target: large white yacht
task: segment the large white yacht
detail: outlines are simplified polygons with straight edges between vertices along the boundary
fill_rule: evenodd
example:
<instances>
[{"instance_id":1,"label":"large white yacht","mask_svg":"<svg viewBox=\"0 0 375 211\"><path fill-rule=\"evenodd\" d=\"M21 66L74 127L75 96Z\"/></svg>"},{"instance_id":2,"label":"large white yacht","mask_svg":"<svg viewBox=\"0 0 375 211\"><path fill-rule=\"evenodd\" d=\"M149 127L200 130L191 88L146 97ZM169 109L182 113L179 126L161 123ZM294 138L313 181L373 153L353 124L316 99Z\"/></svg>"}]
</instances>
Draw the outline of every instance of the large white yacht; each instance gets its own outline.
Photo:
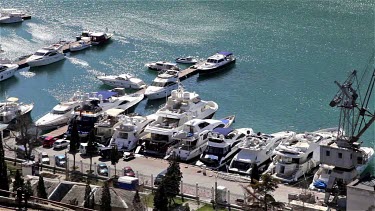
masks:
<instances>
[{"instance_id":1,"label":"large white yacht","mask_svg":"<svg viewBox=\"0 0 375 211\"><path fill-rule=\"evenodd\" d=\"M319 190L324 191L327 187L328 181L333 169L334 169L334 166L324 164L320 164L318 171L314 174L313 180L309 187L309 189L315 190ZM360 162L356 162L356 166L355 167L358 174L359 175L361 175L366 169L370 163L371 163L374 156L374 149L370 147L360 147L359 150L360 151L362 155L362 159L360 159Z\"/></svg>"},{"instance_id":2,"label":"large white yacht","mask_svg":"<svg viewBox=\"0 0 375 211\"><path fill-rule=\"evenodd\" d=\"M121 117L125 112L125 110L116 108L106 110L103 114L103 118L101 119L96 123L95 124L94 129L95 127L95 133L96 139L98 143L106 145L108 143L112 136L114 132L114 127L119 121Z\"/></svg>"},{"instance_id":3,"label":"large white yacht","mask_svg":"<svg viewBox=\"0 0 375 211\"><path fill-rule=\"evenodd\" d=\"M221 120L205 119L192 119L187 122L182 126L181 130L171 136L173 139L178 141L179 143L171 147L170 152L167 152L167 156L173 154L178 156L180 160L184 161L188 161L201 155L205 150L207 146L208 138L207 140L208 132L218 128L225 128L231 125L223 123L226 122Z\"/></svg>"},{"instance_id":4,"label":"large white yacht","mask_svg":"<svg viewBox=\"0 0 375 211\"><path fill-rule=\"evenodd\" d=\"M61 44L55 44L50 46L42 48L35 53L33 55L26 59L26 63L30 65L31 67L38 66L42 66L57 62L62 60L65 59L65 55L59 51L64 46Z\"/></svg>"},{"instance_id":5,"label":"large white yacht","mask_svg":"<svg viewBox=\"0 0 375 211\"><path fill-rule=\"evenodd\" d=\"M247 135L253 135L253 129L249 128L242 128L234 130L230 128L217 128L212 131L208 133L207 140L208 138L207 146L206 150L202 154L199 159L196 163L197 166L202 166L204 165L209 168L215 169L219 169L223 167L230 162L233 158L240 150L239 145L241 145L246 138Z\"/></svg>"},{"instance_id":6,"label":"large white yacht","mask_svg":"<svg viewBox=\"0 0 375 211\"><path fill-rule=\"evenodd\" d=\"M236 59L233 54L234 53L223 51L215 54L207 59L206 62L203 63L197 66L197 69L199 74L207 74L212 73L218 71L231 64L235 63Z\"/></svg>"},{"instance_id":7,"label":"large white yacht","mask_svg":"<svg viewBox=\"0 0 375 211\"><path fill-rule=\"evenodd\" d=\"M172 63L164 61L159 61L157 62L147 63L146 65L149 69L159 71L163 70L167 70L172 69L170 70L175 70L179 71L180 70L176 63Z\"/></svg>"},{"instance_id":8,"label":"large white yacht","mask_svg":"<svg viewBox=\"0 0 375 211\"><path fill-rule=\"evenodd\" d=\"M141 89L146 87L146 84L140 79L130 75L131 74L122 74L120 75L110 75L98 76L96 77L104 83L104 84L115 87L129 88L132 89Z\"/></svg>"},{"instance_id":9,"label":"large white yacht","mask_svg":"<svg viewBox=\"0 0 375 211\"><path fill-rule=\"evenodd\" d=\"M23 22L23 18L21 17L25 14L15 9L2 9L0 12L0 23L3 24L14 23L18 23Z\"/></svg>"},{"instance_id":10,"label":"large white yacht","mask_svg":"<svg viewBox=\"0 0 375 211\"><path fill-rule=\"evenodd\" d=\"M148 135L142 138L144 141L144 153L155 154L160 156L164 156L169 146L173 145L176 142L172 138L173 133L178 132L183 124L188 121L195 118L203 119L210 118L214 115L218 108L218 105L212 101L203 101L198 94L184 91L184 89L180 86L178 90L173 90L171 96L167 100L166 104L155 113L157 119L145 128L145 132L149 133Z\"/></svg>"},{"instance_id":11,"label":"large white yacht","mask_svg":"<svg viewBox=\"0 0 375 211\"><path fill-rule=\"evenodd\" d=\"M3 124L11 123L17 116L18 115L24 115L28 113L32 110L34 105L32 104L26 104L20 103L18 102L18 98L12 97L9 98L5 101L7 102L1 102L0 105L0 123L5 123Z\"/></svg>"},{"instance_id":12,"label":"large white yacht","mask_svg":"<svg viewBox=\"0 0 375 211\"><path fill-rule=\"evenodd\" d=\"M115 88L109 91L100 91L96 93L97 99L98 100L100 101L99 106L103 108L103 111L113 108L123 109L129 113L132 112L132 108L137 104L144 98L144 94L132 93L134 94L126 94L124 88ZM91 97L92 99L96 97Z\"/></svg>"},{"instance_id":13,"label":"large white yacht","mask_svg":"<svg viewBox=\"0 0 375 211\"><path fill-rule=\"evenodd\" d=\"M272 163L267 170L272 174L272 177L276 178L284 182L293 182L298 180L302 176L310 172L314 168L318 166L320 161L320 149L319 145L325 143L332 141L337 138L337 128L330 129L326 129L318 131L302 133L298 134L293 138L288 139L282 142L274 151L275 156Z\"/></svg>"},{"instance_id":14,"label":"large white yacht","mask_svg":"<svg viewBox=\"0 0 375 211\"><path fill-rule=\"evenodd\" d=\"M160 72L156 78L153 81L151 85L146 88L145 92L145 96L149 99L155 99L164 98L170 95L172 91L178 88L179 79L178 74L179 72L176 70L167 70Z\"/></svg>"},{"instance_id":15,"label":"large white yacht","mask_svg":"<svg viewBox=\"0 0 375 211\"><path fill-rule=\"evenodd\" d=\"M264 169L268 162L272 160L273 150L284 140L288 140L296 135L295 133L290 131L277 132L279 133L267 134L259 133L247 136L244 142L239 145L240 151L232 160L228 169L230 173L231 172L247 175L250 175L254 165L256 164L260 170Z\"/></svg>"},{"instance_id":16,"label":"large white yacht","mask_svg":"<svg viewBox=\"0 0 375 211\"><path fill-rule=\"evenodd\" d=\"M14 75L17 70L19 66L16 64L0 64L0 81L6 80L7 79L13 76L14 76Z\"/></svg>"},{"instance_id":17,"label":"large white yacht","mask_svg":"<svg viewBox=\"0 0 375 211\"><path fill-rule=\"evenodd\" d=\"M75 92L72 98L71 98L67 101L62 102L57 105L53 107L52 111L51 111L36 121L35 124L39 129L46 130L52 129L67 124L69 120L72 116L72 112L74 108L78 107L82 102L83 98L82 94L80 92L76 92L76 94Z\"/></svg>"}]
</instances>

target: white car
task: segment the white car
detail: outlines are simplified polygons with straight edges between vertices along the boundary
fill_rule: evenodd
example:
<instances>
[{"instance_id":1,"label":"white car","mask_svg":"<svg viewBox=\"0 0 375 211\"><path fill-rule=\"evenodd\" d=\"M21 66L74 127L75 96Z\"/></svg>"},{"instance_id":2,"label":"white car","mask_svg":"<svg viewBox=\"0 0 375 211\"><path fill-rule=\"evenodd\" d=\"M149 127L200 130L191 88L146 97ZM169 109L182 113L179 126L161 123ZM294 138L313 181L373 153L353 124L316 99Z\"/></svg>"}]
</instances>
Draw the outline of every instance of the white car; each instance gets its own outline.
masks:
<instances>
[{"instance_id":1,"label":"white car","mask_svg":"<svg viewBox=\"0 0 375 211\"><path fill-rule=\"evenodd\" d=\"M53 148L56 149L60 149L67 148L70 143L70 141L65 139L59 139L55 141L53 145Z\"/></svg>"},{"instance_id":2,"label":"white car","mask_svg":"<svg viewBox=\"0 0 375 211\"><path fill-rule=\"evenodd\" d=\"M48 164L49 166L50 162L50 159L47 153L46 152L42 152L40 153L39 162L43 164Z\"/></svg>"}]
</instances>

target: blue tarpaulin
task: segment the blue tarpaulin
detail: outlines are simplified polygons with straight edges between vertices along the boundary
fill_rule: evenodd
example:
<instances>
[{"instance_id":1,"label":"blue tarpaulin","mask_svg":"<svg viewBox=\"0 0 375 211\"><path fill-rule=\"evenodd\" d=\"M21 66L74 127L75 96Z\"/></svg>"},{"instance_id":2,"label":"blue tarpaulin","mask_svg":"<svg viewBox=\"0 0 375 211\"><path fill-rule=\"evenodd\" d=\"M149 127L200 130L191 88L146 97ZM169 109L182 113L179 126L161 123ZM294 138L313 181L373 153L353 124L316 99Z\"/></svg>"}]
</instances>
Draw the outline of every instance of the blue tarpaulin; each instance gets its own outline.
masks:
<instances>
[{"instance_id":1,"label":"blue tarpaulin","mask_svg":"<svg viewBox=\"0 0 375 211\"><path fill-rule=\"evenodd\" d=\"M212 131L220 134L221 134L225 136L226 136L231 132L234 130L231 128L216 128Z\"/></svg>"},{"instance_id":2,"label":"blue tarpaulin","mask_svg":"<svg viewBox=\"0 0 375 211\"><path fill-rule=\"evenodd\" d=\"M106 91L98 91L97 94L97 96L101 95L103 96L103 100L110 98L110 97L115 95L117 94L116 92Z\"/></svg>"}]
</instances>

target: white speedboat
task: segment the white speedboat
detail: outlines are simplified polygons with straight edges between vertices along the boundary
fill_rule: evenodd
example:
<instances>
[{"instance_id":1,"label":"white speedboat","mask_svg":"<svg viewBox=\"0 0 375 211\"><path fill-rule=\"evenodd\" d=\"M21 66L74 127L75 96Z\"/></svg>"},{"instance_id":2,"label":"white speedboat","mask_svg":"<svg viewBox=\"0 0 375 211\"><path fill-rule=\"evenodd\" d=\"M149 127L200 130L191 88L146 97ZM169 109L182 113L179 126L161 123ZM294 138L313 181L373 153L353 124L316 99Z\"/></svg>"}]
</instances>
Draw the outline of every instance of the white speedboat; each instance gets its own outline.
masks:
<instances>
[{"instance_id":1,"label":"white speedboat","mask_svg":"<svg viewBox=\"0 0 375 211\"><path fill-rule=\"evenodd\" d=\"M90 38L91 38L90 40L92 45L101 45L107 42L112 38L113 34L108 33L104 32L92 32L94 33L90 33Z\"/></svg>"},{"instance_id":2,"label":"white speedboat","mask_svg":"<svg viewBox=\"0 0 375 211\"><path fill-rule=\"evenodd\" d=\"M140 79L130 75L131 74L122 74L120 75L110 75L98 76L96 77L104 83L104 84L115 87L129 88L132 89L141 89L146 87L146 84Z\"/></svg>"},{"instance_id":3,"label":"white speedboat","mask_svg":"<svg viewBox=\"0 0 375 211\"><path fill-rule=\"evenodd\" d=\"M144 98L144 94L132 93L134 94L126 94L124 88L115 88L109 91L100 91L96 93L97 98L96 99L99 100L99 106L102 107L103 111L106 111L113 108L122 109L127 112L130 113L132 112L132 108L137 104ZM96 98L92 95L91 99L95 99Z\"/></svg>"},{"instance_id":4,"label":"white speedboat","mask_svg":"<svg viewBox=\"0 0 375 211\"><path fill-rule=\"evenodd\" d=\"M231 172L247 175L250 175L254 165L256 164L261 171L266 168L266 166L272 159L273 154L273 150L284 140L288 140L295 136L295 133L290 131L284 131L282 132L274 133L269 135L260 133L248 135L243 143L239 145L240 151L237 155L235 155L230 164L228 169L230 173Z\"/></svg>"},{"instance_id":5,"label":"white speedboat","mask_svg":"<svg viewBox=\"0 0 375 211\"><path fill-rule=\"evenodd\" d=\"M62 45L60 44L55 44L48 47L43 48L39 50L31 56L30 57L26 59L26 63L30 65L32 67L38 66L42 66L57 62L62 60L65 59L65 55L59 51L61 49Z\"/></svg>"},{"instance_id":6,"label":"white speedboat","mask_svg":"<svg viewBox=\"0 0 375 211\"><path fill-rule=\"evenodd\" d=\"M209 168L215 169L219 169L223 167L230 162L233 158L240 150L239 145L246 139L246 135L250 135L253 134L253 129L249 128L242 128L234 130L230 128L217 128L212 131L208 133L207 140L208 138L207 146L206 150L202 154L199 159L196 163L197 166L202 166L204 165Z\"/></svg>"},{"instance_id":7,"label":"white speedboat","mask_svg":"<svg viewBox=\"0 0 375 211\"><path fill-rule=\"evenodd\" d=\"M82 95L80 92L76 92L72 98L71 98L67 101L62 102L57 105L53 107L52 111L51 111L36 121L35 124L39 129L46 130L56 128L61 126L67 124L69 120L72 116L72 111L82 103Z\"/></svg>"},{"instance_id":8,"label":"white speedboat","mask_svg":"<svg viewBox=\"0 0 375 211\"><path fill-rule=\"evenodd\" d=\"M142 138L144 141L144 153L153 154L164 157L169 146L173 145L175 141L172 137L173 133L178 132L183 124L188 121L195 118L203 119L212 118L219 106L213 101L203 101L198 94L184 91L185 90L181 87L177 90L173 90L171 96L167 100L166 104L155 113L156 117L156 121L153 122L146 127L145 130L148 134Z\"/></svg>"},{"instance_id":9,"label":"white speedboat","mask_svg":"<svg viewBox=\"0 0 375 211\"><path fill-rule=\"evenodd\" d=\"M219 52L214 55L210 57L203 63L197 66L198 73L201 74L208 74L219 71L228 66L234 63L235 63L236 59L233 54L234 53L222 51L224 52Z\"/></svg>"},{"instance_id":10,"label":"white speedboat","mask_svg":"<svg viewBox=\"0 0 375 211\"><path fill-rule=\"evenodd\" d=\"M176 63L189 64L194 64L198 62L198 60L189 56L190 57L180 57L175 59Z\"/></svg>"},{"instance_id":11,"label":"white speedboat","mask_svg":"<svg viewBox=\"0 0 375 211\"><path fill-rule=\"evenodd\" d=\"M23 17L25 14L15 9L2 9L0 12L0 23L4 24L13 23L18 23L23 21Z\"/></svg>"},{"instance_id":12,"label":"white speedboat","mask_svg":"<svg viewBox=\"0 0 375 211\"><path fill-rule=\"evenodd\" d=\"M324 164L320 164L320 166L318 170L314 175L312 183L309 185L309 189L315 190L324 191L327 187L328 182L333 169L334 169L334 166ZM374 156L374 149L369 147L361 147L360 146L359 151L361 151L362 157L362 159L360 159L360 162L356 162L356 168L358 175L361 175L366 169L370 163L371 163Z\"/></svg>"},{"instance_id":13,"label":"white speedboat","mask_svg":"<svg viewBox=\"0 0 375 211\"><path fill-rule=\"evenodd\" d=\"M158 75L153 81L151 85L147 87L145 91L145 95L149 100L155 99L164 98L170 95L172 91L178 88L179 79L178 74L179 72L176 70L163 70L165 71L161 71Z\"/></svg>"},{"instance_id":14,"label":"white speedboat","mask_svg":"<svg viewBox=\"0 0 375 211\"><path fill-rule=\"evenodd\" d=\"M330 130L325 130L313 132L309 132L298 134L294 137L284 141L274 150L275 158L274 156L273 163L269 166L268 170L272 175L272 177L284 182L293 182L298 180L299 178L308 173L314 168L318 166L320 162L320 149L319 145L325 143L335 140L337 136L337 128Z\"/></svg>"},{"instance_id":15,"label":"white speedboat","mask_svg":"<svg viewBox=\"0 0 375 211\"><path fill-rule=\"evenodd\" d=\"M34 105L32 104L28 104L18 103L18 98L12 97L9 98L5 101L7 102L1 102L0 105L0 123L4 123L5 124L10 123L19 115L21 116L26 114L30 112L32 110Z\"/></svg>"},{"instance_id":16,"label":"white speedboat","mask_svg":"<svg viewBox=\"0 0 375 211\"><path fill-rule=\"evenodd\" d=\"M73 43L69 45L69 49L71 52L80 51L85 49L91 46L91 45L88 41L80 40L80 41Z\"/></svg>"},{"instance_id":17,"label":"white speedboat","mask_svg":"<svg viewBox=\"0 0 375 211\"><path fill-rule=\"evenodd\" d=\"M14 76L15 72L17 71L19 66L16 64L0 64L0 81L6 80L7 79L13 76Z\"/></svg>"},{"instance_id":18,"label":"white speedboat","mask_svg":"<svg viewBox=\"0 0 375 211\"><path fill-rule=\"evenodd\" d=\"M178 71L180 70L176 63L171 63L164 61L157 61L159 62L154 62L146 64L146 65L149 69L158 71L165 70L178 70Z\"/></svg>"},{"instance_id":19,"label":"white speedboat","mask_svg":"<svg viewBox=\"0 0 375 211\"><path fill-rule=\"evenodd\" d=\"M181 130L171 136L173 139L178 141L179 143L171 147L169 151L166 156L174 154L178 156L180 160L185 161L189 161L201 155L205 150L207 146L208 139L207 138L209 132L217 128L225 128L231 125L226 124L224 122L234 122L230 120L235 116L231 116L223 119L224 120L202 119L196 119L190 120L183 125Z\"/></svg>"}]
</instances>

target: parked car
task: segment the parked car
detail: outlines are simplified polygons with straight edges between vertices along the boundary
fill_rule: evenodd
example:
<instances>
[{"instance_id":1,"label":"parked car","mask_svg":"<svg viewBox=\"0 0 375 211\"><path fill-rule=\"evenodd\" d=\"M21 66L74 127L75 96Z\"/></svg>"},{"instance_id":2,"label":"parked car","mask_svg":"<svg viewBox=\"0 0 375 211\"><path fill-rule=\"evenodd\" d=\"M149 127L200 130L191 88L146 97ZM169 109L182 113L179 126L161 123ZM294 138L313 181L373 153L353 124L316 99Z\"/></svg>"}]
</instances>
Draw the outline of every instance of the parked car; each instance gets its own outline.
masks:
<instances>
[{"instance_id":1,"label":"parked car","mask_svg":"<svg viewBox=\"0 0 375 211\"><path fill-rule=\"evenodd\" d=\"M134 157L135 159L135 155L134 152L124 152L123 155L123 159L124 161L133 159Z\"/></svg>"},{"instance_id":2,"label":"parked car","mask_svg":"<svg viewBox=\"0 0 375 211\"><path fill-rule=\"evenodd\" d=\"M66 163L66 156L64 155L56 155L55 158L55 162L56 166L61 167L65 167Z\"/></svg>"},{"instance_id":3,"label":"parked car","mask_svg":"<svg viewBox=\"0 0 375 211\"><path fill-rule=\"evenodd\" d=\"M167 171L167 169L164 170L157 175L155 179L154 184L156 186L160 185Z\"/></svg>"},{"instance_id":4,"label":"parked car","mask_svg":"<svg viewBox=\"0 0 375 211\"><path fill-rule=\"evenodd\" d=\"M123 175L126 176L135 177L135 174L132 168L128 166L126 167L124 167L123 170Z\"/></svg>"},{"instance_id":5,"label":"parked car","mask_svg":"<svg viewBox=\"0 0 375 211\"><path fill-rule=\"evenodd\" d=\"M67 148L70 143L70 141L65 139L59 139L55 141L53 145L53 148L56 149L60 149Z\"/></svg>"},{"instance_id":6,"label":"parked car","mask_svg":"<svg viewBox=\"0 0 375 211\"><path fill-rule=\"evenodd\" d=\"M43 147L49 148L53 146L54 142L58 139L57 138L49 136L43 139L43 144L42 142Z\"/></svg>"},{"instance_id":7,"label":"parked car","mask_svg":"<svg viewBox=\"0 0 375 211\"><path fill-rule=\"evenodd\" d=\"M100 175L104 176L108 176L108 166L104 163L99 163L97 166L97 173Z\"/></svg>"},{"instance_id":8,"label":"parked car","mask_svg":"<svg viewBox=\"0 0 375 211\"><path fill-rule=\"evenodd\" d=\"M41 152L39 156L39 163L45 164L49 165L50 163L50 159L47 153L45 152Z\"/></svg>"},{"instance_id":9,"label":"parked car","mask_svg":"<svg viewBox=\"0 0 375 211\"><path fill-rule=\"evenodd\" d=\"M24 146L23 145L19 145L17 146L16 147L16 154L17 158L24 159L26 159L26 151ZM35 156L32 151L30 157L31 160L35 160Z\"/></svg>"}]
</instances>

